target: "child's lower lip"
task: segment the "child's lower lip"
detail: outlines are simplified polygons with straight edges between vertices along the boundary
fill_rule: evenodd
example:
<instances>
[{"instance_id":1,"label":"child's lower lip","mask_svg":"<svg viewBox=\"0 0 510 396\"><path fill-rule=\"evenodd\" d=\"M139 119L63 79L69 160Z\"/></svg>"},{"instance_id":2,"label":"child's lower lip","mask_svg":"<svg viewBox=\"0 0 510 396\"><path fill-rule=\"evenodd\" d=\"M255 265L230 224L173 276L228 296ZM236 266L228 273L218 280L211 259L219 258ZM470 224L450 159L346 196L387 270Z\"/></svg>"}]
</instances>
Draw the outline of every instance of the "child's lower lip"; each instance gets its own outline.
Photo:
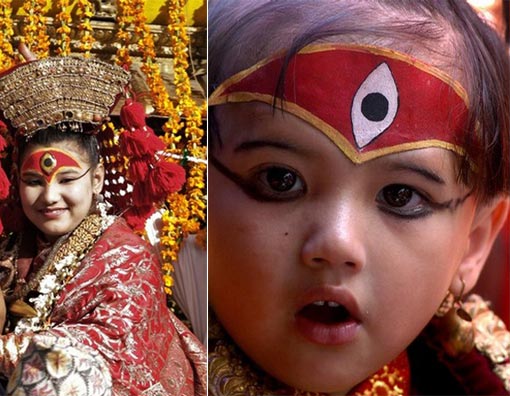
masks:
<instances>
[{"instance_id":1,"label":"child's lower lip","mask_svg":"<svg viewBox=\"0 0 510 396\"><path fill-rule=\"evenodd\" d=\"M45 210L41 211L42 215L48 218L57 218L65 212L65 209L57 209L53 210Z\"/></svg>"},{"instance_id":2,"label":"child's lower lip","mask_svg":"<svg viewBox=\"0 0 510 396\"><path fill-rule=\"evenodd\" d=\"M314 343L324 345L339 345L348 343L354 340L360 327L360 323L351 318L351 319L342 322L331 324L327 324L311 320L307 318L297 315L295 323L298 332L308 340Z\"/></svg>"}]
</instances>

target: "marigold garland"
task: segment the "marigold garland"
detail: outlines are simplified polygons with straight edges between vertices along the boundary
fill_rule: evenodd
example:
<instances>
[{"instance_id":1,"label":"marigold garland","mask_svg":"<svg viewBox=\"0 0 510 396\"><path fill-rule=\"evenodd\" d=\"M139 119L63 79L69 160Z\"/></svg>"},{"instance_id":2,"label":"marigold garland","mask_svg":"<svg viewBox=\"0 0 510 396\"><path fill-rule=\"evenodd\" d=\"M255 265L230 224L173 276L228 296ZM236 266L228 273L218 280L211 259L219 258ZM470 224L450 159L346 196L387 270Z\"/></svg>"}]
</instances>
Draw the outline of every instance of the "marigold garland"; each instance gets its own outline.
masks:
<instances>
[{"instance_id":1,"label":"marigold garland","mask_svg":"<svg viewBox=\"0 0 510 396\"><path fill-rule=\"evenodd\" d=\"M137 45L142 55L142 70L146 77L157 113L168 116L168 120L163 128L165 132L164 140L169 153L182 155L183 151L196 158L205 159L205 147L200 146L204 131L200 128L202 121L202 111L191 97L191 86L187 70L189 66L188 59L188 50L189 40L185 26L184 1L171 0L169 5L170 19L169 30L174 58L174 81L179 104L175 109L161 77L159 65L155 61L156 57L153 37L147 25L144 11L144 0L136 0L129 2L118 0L122 11L122 26L126 31L128 23L132 24L137 40ZM180 243L184 237L199 230L205 220L204 180L206 167L205 163L190 163L185 192L171 194L167 200L168 208L164 214L161 240L164 278L167 293L171 294L173 263L177 260ZM180 145L183 127L186 140L186 148ZM185 122L180 121L183 117Z\"/></svg>"},{"instance_id":2,"label":"marigold garland","mask_svg":"<svg viewBox=\"0 0 510 396\"><path fill-rule=\"evenodd\" d=\"M56 51L57 55L69 56L71 52L71 29L70 24L72 23L72 19L69 10L69 0L57 0L57 6L60 11L55 17L55 25L58 26L56 30L57 38L57 46Z\"/></svg>"},{"instance_id":3,"label":"marigold garland","mask_svg":"<svg viewBox=\"0 0 510 396\"><path fill-rule=\"evenodd\" d=\"M0 71L10 68L14 65L14 53L13 48L11 43L14 32L13 28L12 11L12 0L1 0L0 3Z\"/></svg>"},{"instance_id":4,"label":"marigold garland","mask_svg":"<svg viewBox=\"0 0 510 396\"><path fill-rule=\"evenodd\" d=\"M50 39L47 33L46 24L46 18L44 10L47 4L47 0L25 0L23 4L23 9L27 15L25 19L28 22L23 29L24 37L25 42L30 50L39 58L49 57Z\"/></svg>"},{"instance_id":5,"label":"marigold garland","mask_svg":"<svg viewBox=\"0 0 510 396\"><path fill-rule=\"evenodd\" d=\"M96 40L93 35L93 30L91 25L90 18L94 15L93 6L89 0L78 0L77 4L76 15L79 22L78 29L81 33L80 37L80 41L78 45L78 49L84 52L85 57L90 57L90 52Z\"/></svg>"},{"instance_id":6,"label":"marigold garland","mask_svg":"<svg viewBox=\"0 0 510 396\"><path fill-rule=\"evenodd\" d=\"M187 33L184 9L185 0L171 0L169 4L169 23L168 28L174 60L174 82L178 99L178 103L175 111L163 128L165 132L164 139L169 152L175 154L182 152L198 161L189 162L189 171L184 193L173 193L167 200L169 208L163 219L163 227L170 233L169 238L162 241L164 256L176 261L179 249L179 243L172 242L176 240L180 242L187 235L198 232L205 221L205 210L206 206L204 193L206 164L204 160L206 156L206 147L202 145L203 130L200 128L202 123L202 111L191 96L191 85L187 70L189 66L188 57L189 38ZM184 125L185 148L178 146L181 139L180 132ZM179 121L181 117L185 119L185 124ZM164 277L170 277L169 273L165 273Z\"/></svg>"},{"instance_id":7,"label":"marigold garland","mask_svg":"<svg viewBox=\"0 0 510 396\"><path fill-rule=\"evenodd\" d=\"M164 82L161 76L160 67L156 60L156 55L154 39L146 22L146 17L144 11L145 0L133 0L126 2L123 0L119 0L123 8L130 17L137 43L136 44L139 50L142 54L142 60L141 71L145 74L147 81L157 113L163 115L170 115L174 113L174 106L165 87Z\"/></svg>"},{"instance_id":8,"label":"marigold garland","mask_svg":"<svg viewBox=\"0 0 510 396\"><path fill-rule=\"evenodd\" d=\"M116 36L119 43L117 47L116 60L116 64L129 68L132 64L132 60L130 54L130 41L131 35L128 31L128 29L131 25L135 11L130 5L130 0L117 0L117 14L116 21L118 29Z\"/></svg>"}]
</instances>

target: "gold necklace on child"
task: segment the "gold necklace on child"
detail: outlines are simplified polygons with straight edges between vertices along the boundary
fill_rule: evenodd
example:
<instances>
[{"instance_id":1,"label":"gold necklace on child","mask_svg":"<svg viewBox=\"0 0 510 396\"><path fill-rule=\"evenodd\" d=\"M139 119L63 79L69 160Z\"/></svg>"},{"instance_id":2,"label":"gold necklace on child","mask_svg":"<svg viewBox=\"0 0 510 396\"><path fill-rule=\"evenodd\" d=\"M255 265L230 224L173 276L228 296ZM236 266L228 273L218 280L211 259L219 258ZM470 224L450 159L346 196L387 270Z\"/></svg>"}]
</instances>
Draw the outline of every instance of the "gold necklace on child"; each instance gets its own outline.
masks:
<instances>
[{"instance_id":1,"label":"gold necklace on child","mask_svg":"<svg viewBox=\"0 0 510 396\"><path fill-rule=\"evenodd\" d=\"M284 386L250 363L248 358L239 349L229 337L211 312L209 323L210 346L212 350L209 354L209 395L214 396L256 396L275 395L312 396L328 396L324 393L302 391L297 389L290 389ZM370 396L375 395L398 396L408 395L410 391L410 371L406 351L366 380L356 386L349 394L353 396Z\"/></svg>"},{"instance_id":2,"label":"gold necklace on child","mask_svg":"<svg viewBox=\"0 0 510 396\"><path fill-rule=\"evenodd\" d=\"M55 244L50 253L41 267L28 282L24 284L10 295L5 297L10 311L23 311L29 313L18 321L14 329L14 333L19 334L29 331L38 331L50 327L50 316L54 305L60 292L73 276L81 261L93 246L96 241L102 234L115 220L115 216L103 216L96 214L90 214L81 222L79 226L68 235L61 237ZM27 298L32 306L23 301L31 291L36 291L39 295Z\"/></svg>"}]
</instances>

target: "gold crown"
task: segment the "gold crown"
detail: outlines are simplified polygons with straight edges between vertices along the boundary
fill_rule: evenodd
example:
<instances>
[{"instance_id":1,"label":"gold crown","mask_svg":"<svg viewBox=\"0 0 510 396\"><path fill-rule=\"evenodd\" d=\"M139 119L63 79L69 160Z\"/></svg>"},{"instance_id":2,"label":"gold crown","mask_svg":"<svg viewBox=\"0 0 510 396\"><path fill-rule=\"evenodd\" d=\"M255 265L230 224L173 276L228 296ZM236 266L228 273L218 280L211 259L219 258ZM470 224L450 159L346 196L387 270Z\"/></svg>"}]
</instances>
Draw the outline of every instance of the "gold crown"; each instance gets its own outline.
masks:
<instances>
[{"instance_id":1,"label":"gold crown","mask_svg":"<svg viewBox=\"0 0 510 396\"><path fill-rule=\"evenodd\" d=\"M124 87L129 81L129 73L120 67L91 58L67 57L51 57L19 65L0 78L0 108L19 134L29 137L38 130L57 125L63 122L99 124L108 115L117 95L122 92Z\"/></svg>"}]
</instances>

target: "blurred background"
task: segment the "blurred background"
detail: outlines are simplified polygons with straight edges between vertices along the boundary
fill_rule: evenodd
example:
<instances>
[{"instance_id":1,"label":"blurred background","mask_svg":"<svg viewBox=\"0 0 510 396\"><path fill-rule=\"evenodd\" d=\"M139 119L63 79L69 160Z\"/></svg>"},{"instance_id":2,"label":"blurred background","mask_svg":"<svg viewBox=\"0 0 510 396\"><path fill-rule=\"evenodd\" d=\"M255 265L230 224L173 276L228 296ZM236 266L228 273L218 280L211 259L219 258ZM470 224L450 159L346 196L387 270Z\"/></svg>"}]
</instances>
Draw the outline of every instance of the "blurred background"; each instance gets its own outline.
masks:
<instances>
[{"instance_id":1,"label":"blurred background","mask_svg":"<svg viewBox=\"0 0 510 396\"><path fill-rule=\"evenodd\" d=\"M510 326L510 219L509 217L502 232L495 245L478 283L477 287L472 291L481 295L492 303L492 307L497 314L502 318L508 329ZM505 40L509 49L510 4L510 0L468 0L469 3L479 11L480 15L488 21L498 32Z\"/></svg>"}]
</instances>

